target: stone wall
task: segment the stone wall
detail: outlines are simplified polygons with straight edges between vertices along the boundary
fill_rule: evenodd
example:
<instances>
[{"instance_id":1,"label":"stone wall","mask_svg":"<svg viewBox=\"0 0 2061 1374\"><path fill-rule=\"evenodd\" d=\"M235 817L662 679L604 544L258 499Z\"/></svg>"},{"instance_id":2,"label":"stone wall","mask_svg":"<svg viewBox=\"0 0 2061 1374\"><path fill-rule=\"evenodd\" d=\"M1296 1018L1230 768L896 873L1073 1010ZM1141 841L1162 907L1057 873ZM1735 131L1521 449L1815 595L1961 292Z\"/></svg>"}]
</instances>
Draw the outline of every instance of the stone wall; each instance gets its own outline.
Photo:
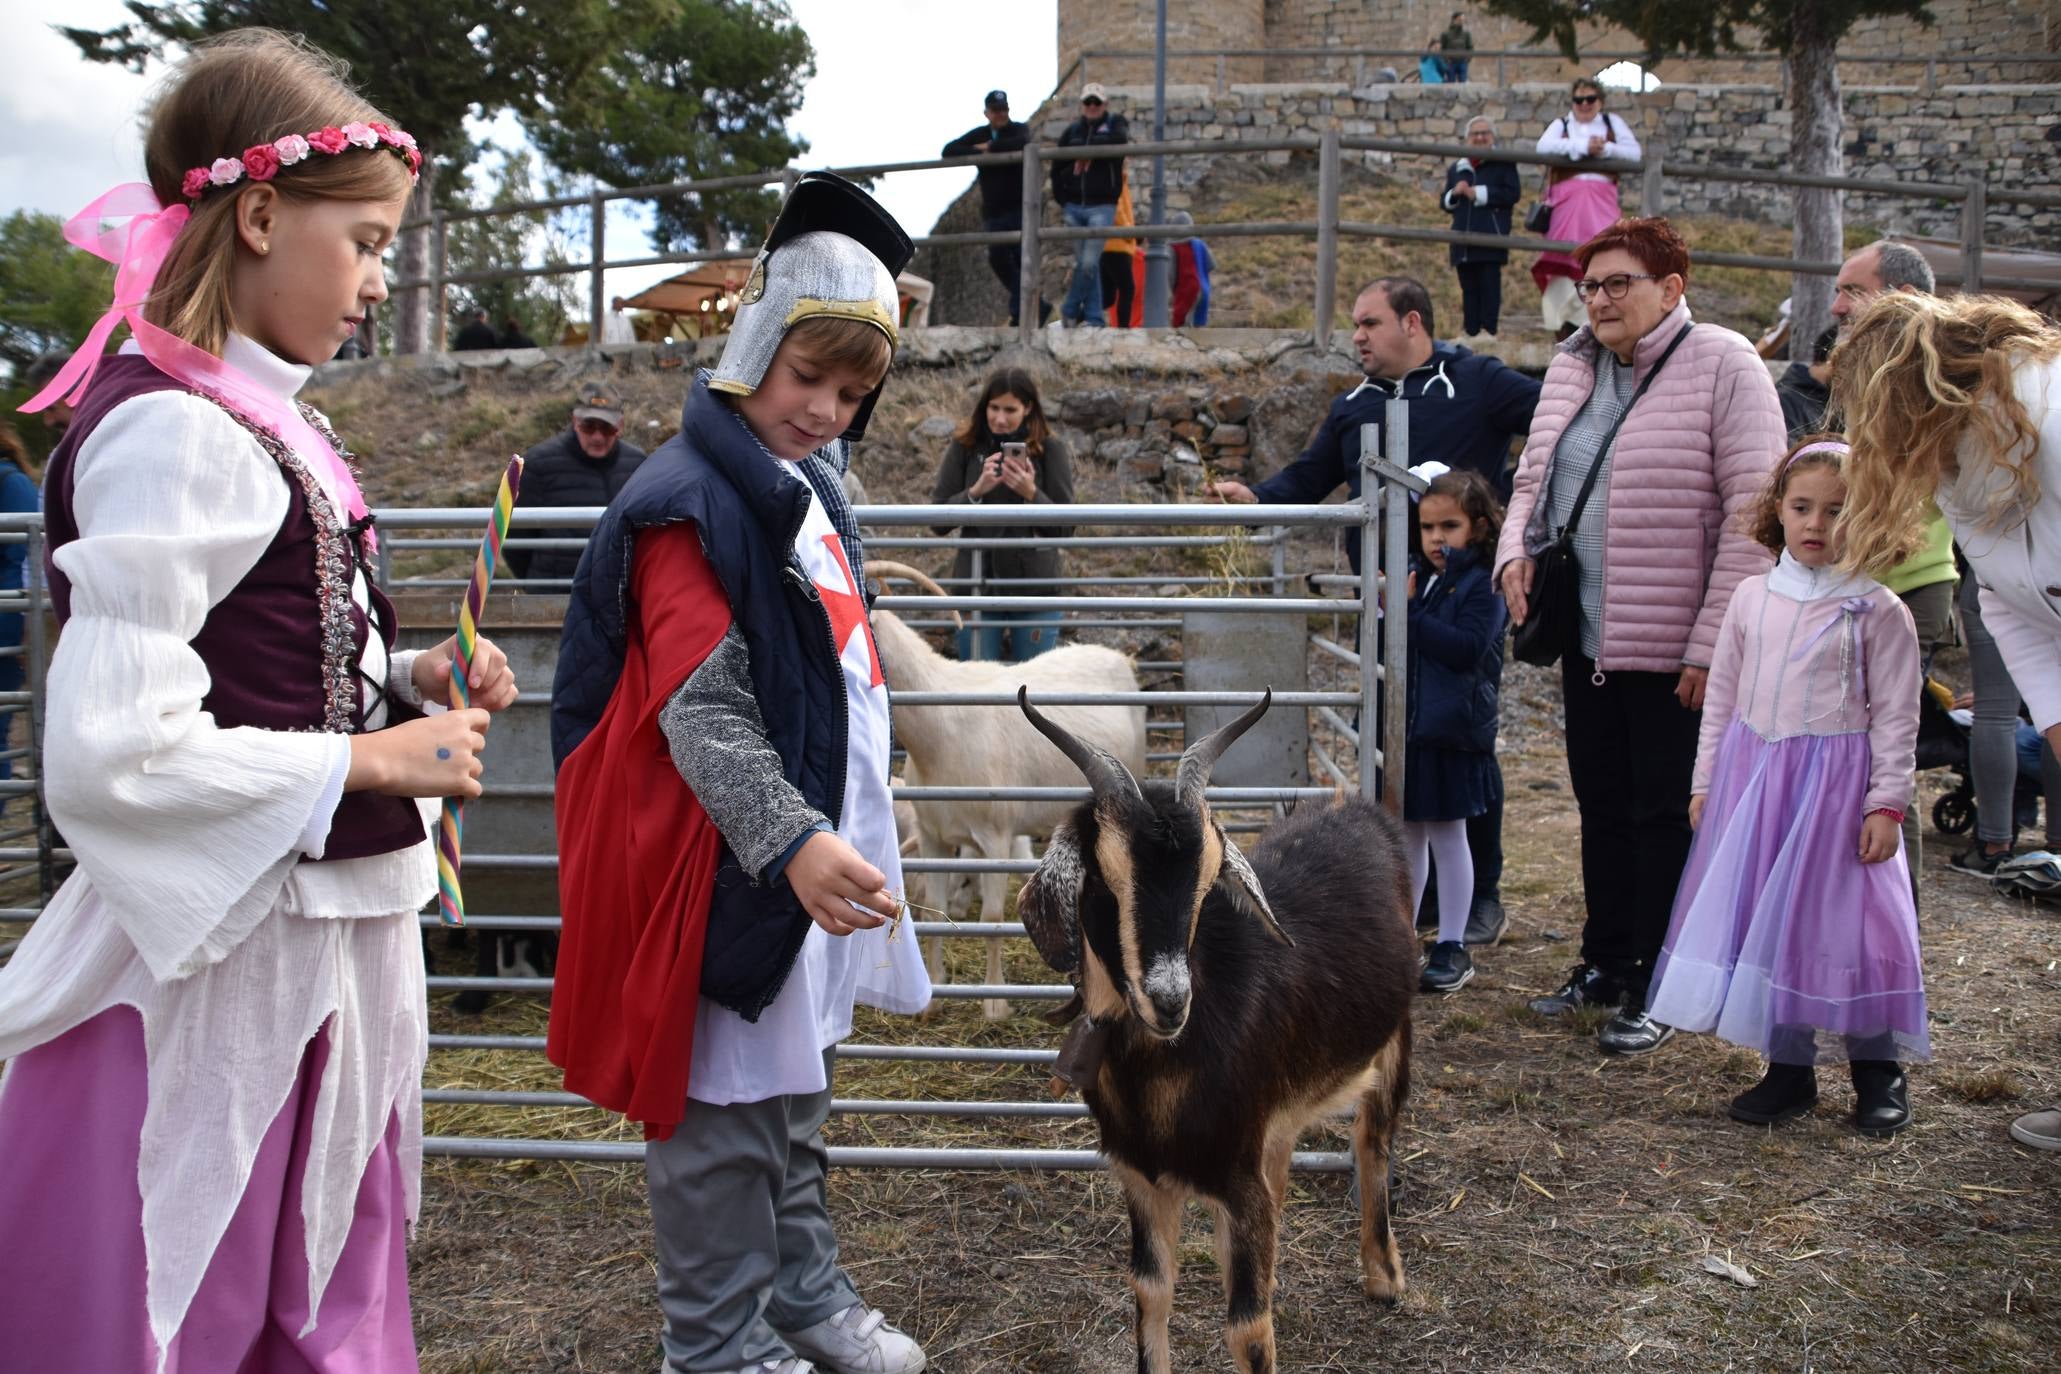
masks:
<instances>
[{"instance_id":1,"label":"stone wall","mask_svg":"<svg viewBox=\"0 0 2061 1374\"><path fill-rule=\"evenodd\" d=\"M1085 52L1093 50L1152 50L1155 37L1155 5L1149 0L1058 0L1058 66L1062 74ZM1259 49L1269 46L1265 28L1266 0L1180 0L1168 6L1168 45L1170 49ZM1084 79L1150 85L1153 73L1151 59L1097 59L1086 64L1083 76L1069 83L1069 98ZM1220 67L1216 59L1169 59L1169 82L1213 81ZM1265 58L1227 59L1225 70L1228 81L1256 81L1266 79Z\"/></svg>"},{"instance_id":2,"label":"stone wall","mask_svg":"<svg viewBox=\"0 0 2061 1374\"><path fill-rule=\"evenodd\" d=\"M2061 85L1944 87L1933 97L1898 88L1848 87L1844 94L1848 176L1887 180L1962 183L1981 178L1994 197L2005 188L2061 191ZM1337 127L1347 135L1457 142L1463 122L1479 114L1496 120L1505 142L1525 143L1566 110L1564 89L1531 82L1506 89L1477 85L1371 85L1353 91L1341 83L1237 85L1219 99L1201 85L1168 89L1168 138L1210 138L1252 141ZM1778 170L1787 167L1790 109L1776 86L1679 86L1642 96L1619 96L1611 107L1671 164ZM1670 211L1785 220L1791 200L1784 188L1669 176L1665 197ZM1961 214L1957 203L1868 196L1850 194L1847 215L1894 232L1958 235ZM2022 207L1992 199L1986 237L1995 244L2047 246L2061 223L2061 211ZM1172 204L1180 209L1209 169L1209 157L1169 158ZM1150 115L1150 89L1111 88L1112 104L1141 126ZM1408 159L1397 171L1408 176L1429 173L1424 159ZM1055 116L1040 127L1042 136L1055 140L1065 121ZM1399 161L1384 153L1353 155L1373 166ZM1627 184L1626 205L1636 205L1637 188ZM1265 154L1268 161L1286 163L1289 153ZM1527 187L1537 185L1537 173L1527 170Z\"/></svg>"},{"instance_id":3,"label":"stone wall","mask_svg":"<svg viewBox=\"0 0 2061 1374\"><path fill-rule=\"evenodd\" d=\"M1491 15L1460 0L1185 0L1168 8L1170 48L1270 48L1371 47L1417 51L1444 29L1453 10L1461 10L1478 49L1538 48L1526 23ZM1857 85L1912 82L1925 58L1960 59L2012 52L2053 52L2061 42L2061 0L1931 0L1935 23L1928 28L1903 17L1860 20L1841 43L1842 53L1857 57L1910 57L1912 65L1851 64L1842 79ZM1059 0L1059 64L1063 72L1084 50L1151 48L1155 8L1151 0ZM1223 82L1365 81L1384 60L1276 57L1225 60ZM1655 68L1663 80L1695 83L1779 80L1771 64L1677 57ZM1942 60L1941 82L1982 83L2052 80L2057 69L1987 61ZM1560 83L1595 70L1601 63L1569 64L1549 57L1509 62L1507 80ZM1147 60L1091 60L1087 75L1106 82L1147 84L1151 74ZM1627 32L1584 25L1580 37L1584 50L1629 51L1641 46ZM1218 83L1216 59L1177 59L1170 62L1170 81ZM1469 77L1478 83L1497 79L1495 59L1483 59ZM1740 38L1749 49L1765 46L1750 30ZM1407 75L1408 58L1385 59Z\"/></svg>"}]
</instances>

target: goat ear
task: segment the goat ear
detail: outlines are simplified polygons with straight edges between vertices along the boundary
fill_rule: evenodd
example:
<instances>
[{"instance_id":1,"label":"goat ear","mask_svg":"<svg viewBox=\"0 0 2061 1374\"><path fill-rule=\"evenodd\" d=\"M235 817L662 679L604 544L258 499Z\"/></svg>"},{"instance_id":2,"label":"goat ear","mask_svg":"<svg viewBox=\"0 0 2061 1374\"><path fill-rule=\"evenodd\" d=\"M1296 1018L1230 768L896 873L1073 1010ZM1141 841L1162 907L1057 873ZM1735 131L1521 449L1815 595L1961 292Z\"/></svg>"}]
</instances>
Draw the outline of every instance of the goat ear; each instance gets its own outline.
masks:
<instances>
[{"instance_id":1,"label":"goat ear","mask_svg":"<svg viewBox=\"0 0 2061 1374\"><path fill-rule=\"evenodd\" d=\"M1234 905L1245 914L1259 922L1269 935L1284 945L1294 947L1294 942L1272 911L1251 864L1220 828L1218 833L1223 855L1219 869L1218 882Z\"/></svg>"},{"instance_id":2,"label":"goat ear","mask_svg":"<svg viewBox=\"0 0 2061 1374\"><path fill-rule=\"evenodd\" d=\"M1078 912L1085 881L1085 860L1072 822L1061 822L1054 830L1038 869L1019 890L1018 913L1033 944L1047 964L1057 972L1072 974L1080 967Z\"/></svg>"}]
</instances>

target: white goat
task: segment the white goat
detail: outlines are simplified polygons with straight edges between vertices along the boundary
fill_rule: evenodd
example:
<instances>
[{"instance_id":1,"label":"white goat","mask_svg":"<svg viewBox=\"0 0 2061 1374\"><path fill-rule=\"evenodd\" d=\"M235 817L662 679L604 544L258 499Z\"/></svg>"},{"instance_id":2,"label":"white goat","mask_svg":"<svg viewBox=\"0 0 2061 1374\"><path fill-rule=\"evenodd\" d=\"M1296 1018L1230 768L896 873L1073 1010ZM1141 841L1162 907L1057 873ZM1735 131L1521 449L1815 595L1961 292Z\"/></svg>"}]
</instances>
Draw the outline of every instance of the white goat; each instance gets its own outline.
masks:
<instances>
[{"instance_id":1,"label":"white goat","mask_svg":"<svg viewBox=\"0 0 2061 1374\"><path fill-rule=\"evenodd\" d=\"M908 755L903 777L907 786L1001 787L1080 787L1080 772L1016 710L987 706L895 706L895 733ZM1140 689L1132 660L1114 649L1084 644L1063 645L1022 663L956 660L941 655L890 611L875 609L870 617L885 677L894 691L1002 692L1012 696L1026 684L1037 697L1080 692L1135 692ZM1068 801L992 800L915 803L917 854L928 857L957 857L963 846L988 859L1031 858L1031 838L1044 839L1074 805ZM1049 707L1049 716L1142 773L1146 754L1146 709L1141 705L1077 705ZM982 920L1001 922L1006 904L1006 874L980 874ZM869 559L868 575L905 577L940 597L947 594L931 577L902 564ZM922 904L943 909L951 885L924 874ZM1004 982L1001 941L990 939L987 944L987 983ZM928 954L933 981L943 981L940 943L930 942ZM1008 1002L989 998L983 1007L990 1020L1008 1015Z\"/></svg>"}]
</instances>

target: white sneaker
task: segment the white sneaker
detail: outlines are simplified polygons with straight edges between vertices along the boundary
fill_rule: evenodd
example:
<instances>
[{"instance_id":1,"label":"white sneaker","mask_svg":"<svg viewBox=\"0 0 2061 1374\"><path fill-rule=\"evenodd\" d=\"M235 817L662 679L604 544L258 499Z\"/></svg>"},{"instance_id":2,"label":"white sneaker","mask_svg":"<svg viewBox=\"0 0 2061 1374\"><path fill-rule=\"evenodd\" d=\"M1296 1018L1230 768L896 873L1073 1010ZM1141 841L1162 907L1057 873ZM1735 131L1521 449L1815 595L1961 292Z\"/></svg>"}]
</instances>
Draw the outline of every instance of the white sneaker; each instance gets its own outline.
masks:
<instances>
[{"instance_id":1,"label":"white sneaker","mask_svg":"<svg viewBox=\"0 0 2061 1374\"><path fill-rule=\"evenodd\" d=\"M767 1360L739 1369L723 1372L723 1374L814 1374L816 1366L806 1359L791 1356L776 1360ZM672 1365L666 1365L662 1374L672 1369Z\"/></svg>"},{"instance_id":2,"label":"white sneaker","mask_svg":"<svg viewBox=\"0 0 2061 1374\"><path fill-rule=\"evenodd\" d=\"M800 1331L782 1334L793 1349L815 1361L827 1374L920 1374L927 1366L927 1355L916 1341L886 1321L884 1314L860 1301L833 1316Z\"/></svg>"}]
</instances>

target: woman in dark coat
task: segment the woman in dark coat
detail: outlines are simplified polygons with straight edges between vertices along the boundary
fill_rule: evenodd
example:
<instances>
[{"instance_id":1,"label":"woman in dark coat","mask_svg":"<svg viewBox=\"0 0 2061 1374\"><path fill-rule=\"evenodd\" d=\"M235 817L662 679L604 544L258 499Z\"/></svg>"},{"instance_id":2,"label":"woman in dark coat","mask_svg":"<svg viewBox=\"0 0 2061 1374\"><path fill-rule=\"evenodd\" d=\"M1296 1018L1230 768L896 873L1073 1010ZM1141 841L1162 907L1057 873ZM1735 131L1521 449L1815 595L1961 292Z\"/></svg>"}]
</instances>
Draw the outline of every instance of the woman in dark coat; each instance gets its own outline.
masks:
<instances>
[{"instance_id":1,"label":"woman in dark coat","mask_svg":"<svg viewBox=\"0 0 2061 1374\"><path fill-rule=\"evenodd\" d=\"M1479 153L1457 160L1448 170L1440 205L1452 213L1452 231L1508 237L1511 231L1512 212L1522 192L1516 164ZM1453 244L1449 254L1462 290L1465 336L1497 333L1501 306L1501 275L1509 254L1506 247ZM1495 145L1494 125L1485 117L1477 116L1467 125L1466 140L1471 147L1488 150Z\"/></svg>"},{"instance_id":2,"label":"woman in dark coat","mask_svg":"<svg viewBox=\"0 0 2061 1374\"><path fill-rule=\"evenodd\" d=\"M1070 504L1075 500L1071 456L1065 442L1052 434L1044 415L1035 378L1020 368L1005 368L991 374L972 410L944 454L934 486L931 504ZM975 556L979 556L978 581L966 581L963 595L1051 595L1060 570L1060 552L1047 548L959 549L952 572L954 580L976 579ZM985 611L975 613L958 638L959 657L1022 662L1057 645L1060 614L1046 611ZM1053 539L1071 532L1068 526L965 526L956 531L967 535L1010 540ZM956 532L949 526L936 529L940 535Z\"/></svg>"}]
</instances>

